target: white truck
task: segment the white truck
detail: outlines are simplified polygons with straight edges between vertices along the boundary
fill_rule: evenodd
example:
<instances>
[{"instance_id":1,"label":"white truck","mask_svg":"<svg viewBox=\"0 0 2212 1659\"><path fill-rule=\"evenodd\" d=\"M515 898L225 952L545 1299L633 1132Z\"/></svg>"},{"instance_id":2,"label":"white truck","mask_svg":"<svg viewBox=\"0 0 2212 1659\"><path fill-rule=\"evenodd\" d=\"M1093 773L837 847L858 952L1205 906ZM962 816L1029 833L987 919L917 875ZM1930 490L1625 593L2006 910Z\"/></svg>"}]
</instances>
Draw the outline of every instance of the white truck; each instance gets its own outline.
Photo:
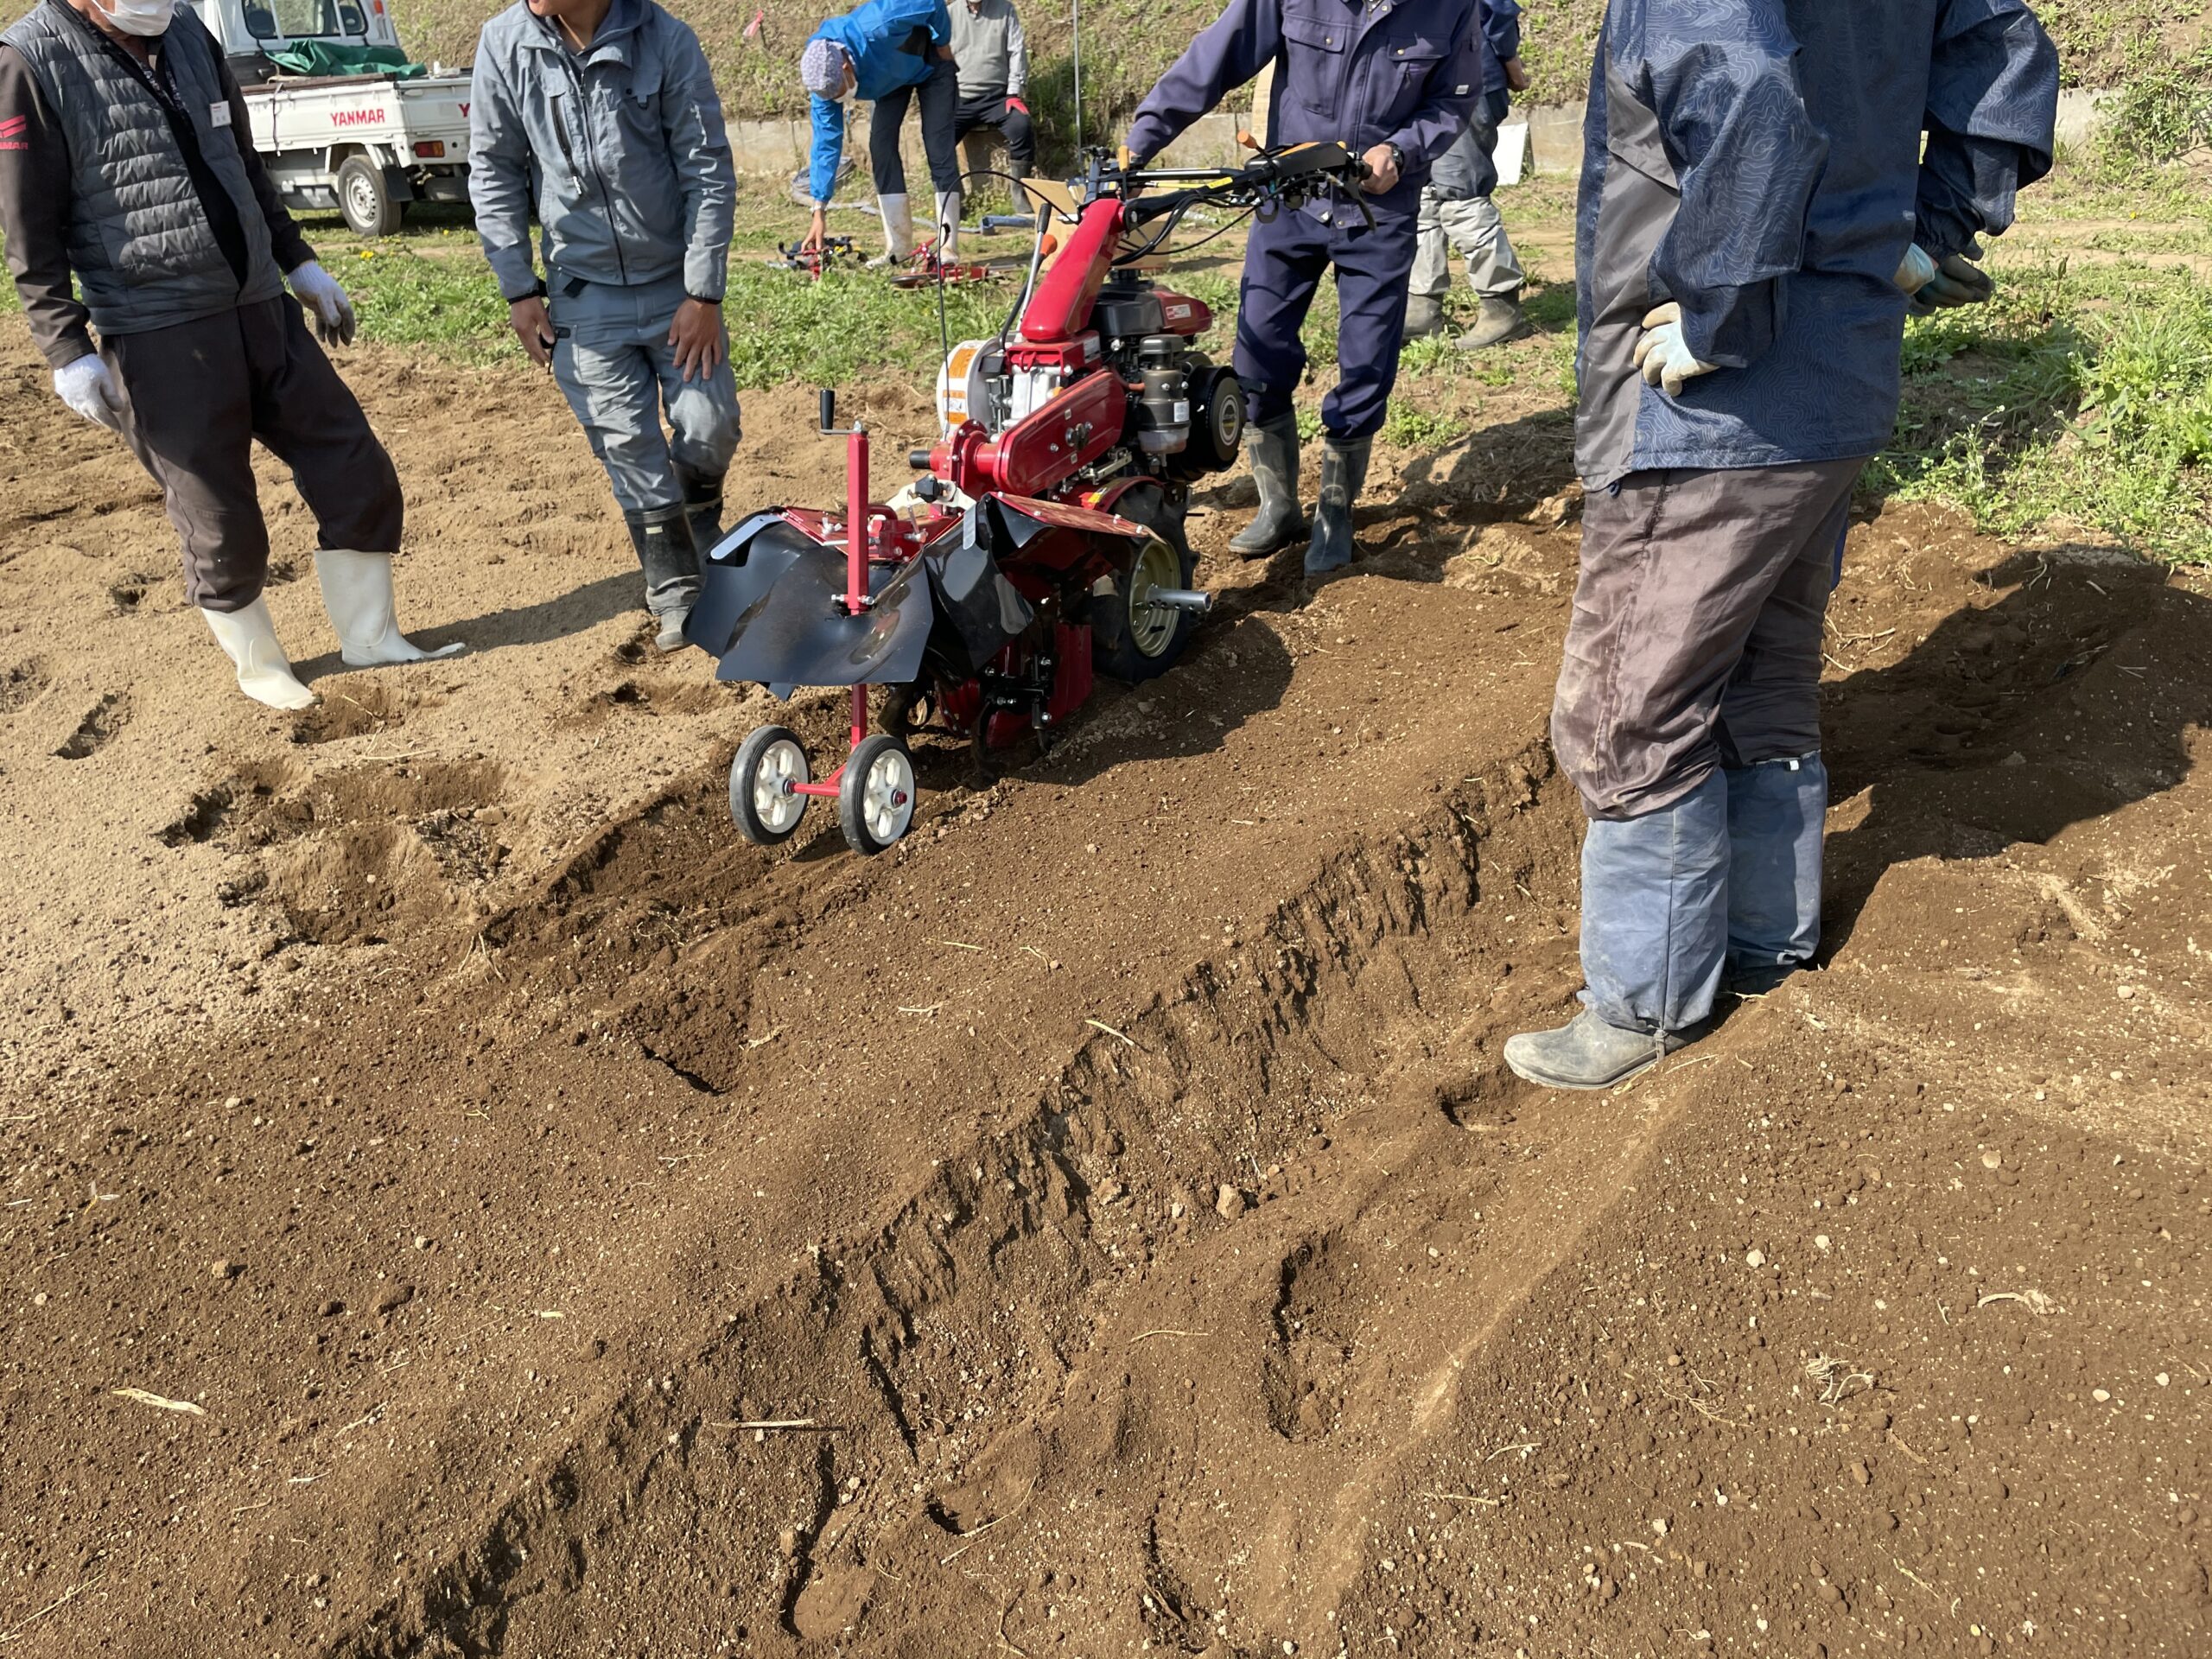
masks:
<instances>
[{"instance_id":1,"label":"white truck","mask_svg":"<svg viewBox=\"0 0 2212 1659\"><path fill-rule=\"evenodd\" d=\"M289 207L339 211L357 235L382 237L397 230L410 201L467 200L469 75L433 65L427 75L403 79L381 67L329 74L295 74L272 62L270 54L307 47L341 59L367 48L385 48L395 60L402 57L397 31L384 0L193 0L197 11L222 48L244 91L257 151Z\"/></svg>"}]
</instances>

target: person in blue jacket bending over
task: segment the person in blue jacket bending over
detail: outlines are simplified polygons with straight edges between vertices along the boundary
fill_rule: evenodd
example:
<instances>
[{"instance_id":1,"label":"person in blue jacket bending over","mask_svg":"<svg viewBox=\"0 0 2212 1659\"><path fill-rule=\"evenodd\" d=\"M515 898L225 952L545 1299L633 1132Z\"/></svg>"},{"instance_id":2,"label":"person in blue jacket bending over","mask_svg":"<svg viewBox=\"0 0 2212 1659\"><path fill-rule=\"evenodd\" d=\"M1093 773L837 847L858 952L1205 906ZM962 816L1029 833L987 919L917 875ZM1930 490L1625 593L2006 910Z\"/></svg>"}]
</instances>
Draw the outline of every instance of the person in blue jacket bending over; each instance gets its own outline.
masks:
<instances>
[{"instance_id":1,"label":"person in blue jacket bending over","mask_svg":"<svg viewBox=\"0 0 2212 1659\"><path fill-rule=\"evenodd\" d=\"M1719 994L1761 995L1811 961L1818 944L1827 776L1820 753L1819 688L1824 614L1856 478L1895 427L1907 305L1962 304L1987 297L1979 238L2010 226L2016 190L2050 169L2059 81L2054 47L2024 0L1611 0L1592 72L1575 257L1580 306L1576 462L1586 488L1580 567L1552 719L1553 747L1590 820L1582 853L1582 1010L1563 1028L1510 1038L1503 1058L1521 1077L1556 1088L1615 1085L1702 1033Z\"/></svg>"},{"instance_id":2,"label":"person in blue jacket bending over","mask_svg":"<svg viewBox=\"0 0 2212 1659\"><path fill-rule=\"evenodd\" d=\"M868 140L873 178L886 236L886 262L900 263L913 252L913 226L899 137L909 103L918 92L923 142L934 185L942 255L956 252L963 190L955 134L958 99L947 0L868 0L848 14L824 21L801 54L801 78L810 97L812 137L810 176L812 216L804 246L818 250L826 237L826 209L834 194L844 149L846 100L855 98L873 103Z\"/></svg>"},{"instance_id":3,"label":"person in blue jacket bending over","mask_svg":"<svg viewBox=\"0 0 2212 1659\"><path fill-rule=\"evenodd\" d=\"M1324 445L1319 499L1305 569L1314 575L1344 567L1352 557L1351 507L1363 485L1373 435L1383 423L1402 342L1421 194L1432 166L1465 127L1480 98L1483 62L1471 0L1232 0L1149 92L1128 132L1127 149L1143 162L1272 60L1276 67L1267 143L1341 142L1366 162L1370 228L1356 201L1319 200L1254 226L1242 282L1234 368L1248 393L1248 458L1261 493L1258 515L1230 544L1240 556L1259 557L1291 544L1304 532L1298 493L1299 442L1292 399L1308 364L1300 334L1320 280L1333 269L1339 295L1338 381L1321 406Z\"/></svg>"}]
</instances>

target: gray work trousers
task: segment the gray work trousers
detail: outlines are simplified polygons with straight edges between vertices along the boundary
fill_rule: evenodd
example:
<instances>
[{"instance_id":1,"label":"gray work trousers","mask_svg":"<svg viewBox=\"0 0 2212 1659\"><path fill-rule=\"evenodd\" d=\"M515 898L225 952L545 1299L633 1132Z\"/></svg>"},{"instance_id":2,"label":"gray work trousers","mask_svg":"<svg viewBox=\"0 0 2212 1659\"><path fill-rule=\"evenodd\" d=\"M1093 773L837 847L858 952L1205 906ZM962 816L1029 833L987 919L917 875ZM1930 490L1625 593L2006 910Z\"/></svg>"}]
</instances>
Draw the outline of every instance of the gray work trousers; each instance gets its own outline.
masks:
<instances>
[{"instance_id":1,"label":"gray work trousers","mask_svg":"<svg viewBox=\"0 0 2212 1659\"><path fill-rule=\"evenodd\" d=\"M610 480L616 499L626 515L676 507L685 499L677 470L717 480L727 471L741 437L740 405L727 350L713 372L685 381L667 339L677 310L686 296L679 273L650 284L626 286L553 280L549 307L556 336L554 376Z\"/></svg>"},{"instance_id":2,"label":"gray work trousers","mask_svg":"<svg viewBox=\"0 0 2212 1659\"><path fill-rule=\"evenodd\" d=\"M397 473L357 401L307 328L299 303L287 295L166 328L104 337L100 350L124 394L124 434L134 454L162 488L168 517L181 537L187 598L194 606L224 613L242 609L262 594L270 546L252 469L251 448L257 439L291 469L296 486L317 522L320 548L395 553L400 545L404 506Z\"/></svg>"},{"instance_id":3,"label":"gray work trousers","mask_svg":"<svg viewBox=\"0 0 2212 1659\"><path fill-rule=\"evenodd\" d=\"M1527 277L1510 240L1499 211L1488 196L1459 200L1439 199L1433 189L1424 188L1420 203L1416 251L1409 291L1415 296L1443 298L1452 288L1450 255L1455 248L1465 262L1471 290L1483 297L1506 298L1520 291Z\"/></svg>"},{"instance_id":4,"label":"gray work trousers","mask_svg":"<svg viewBox=\"0 0 2212 1659\"><path fill-rule=\"evenodd\" d=\"M1465 263L1471 288L1479 296L1505 298L1520 289L1527 279L1491 195L1497 175L1491 162L1509 101L1503 92L1489 95L1423 189L1420 203L1416 252L1409 293L1441 300L1451 289L1450 254L1455 247Z\"/></svg>"},{"instance_id":5,"label":"gray work trousers","mask_svg":"<svg viewBox=\"0 0 2212 1659\"><path fill-rule=\"evenodd\" d=\"M1818 690L1825 612L1851 495L1863 458L1755 468L1639 471L1586 498L1580 568L1552 720L1554 750L1593 820L1626 820L1668 809L1694 792L1717 771L1807 756L1819 751Z\"/></svg>"}]
</instances>

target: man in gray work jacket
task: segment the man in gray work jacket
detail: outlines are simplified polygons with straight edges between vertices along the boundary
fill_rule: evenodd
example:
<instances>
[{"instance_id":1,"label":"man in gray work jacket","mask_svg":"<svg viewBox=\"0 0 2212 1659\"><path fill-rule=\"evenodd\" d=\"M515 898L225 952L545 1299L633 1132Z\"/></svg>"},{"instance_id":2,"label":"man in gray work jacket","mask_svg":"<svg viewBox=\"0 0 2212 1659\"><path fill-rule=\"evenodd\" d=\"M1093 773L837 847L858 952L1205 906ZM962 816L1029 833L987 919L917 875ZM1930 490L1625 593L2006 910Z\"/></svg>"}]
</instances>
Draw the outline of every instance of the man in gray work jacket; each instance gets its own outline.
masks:
<instances>
[{"instance_id":1,"label":"man in gray work jacket","mask_svg":"<svg viewBox=\"0 0 2212 1659\"><path fill-rule=\"evenodd\" d=\"M284 288L313 308L325 341L353 339L354 311L337 283L321 270L263 170L249 140L246 107L221 52L190 7L170 0L45 0L0 36L0 231L35 341L53 366L55 393L77 414L119 433L161 487L181 543L187 593L232 662L241 690L272 708L300 709L315 697L293 674L262 596L270 548L251 466L256 439L288 465L319 530L318 578L346 664L365 667L424 657L396 627L391 564L400 540L404 508L394 467Z\"/></svg>"},{"instance_id":2,"label":"man in gray work jacket","mask_svg":"<svg viewBox=\"0 0 2212 1659\"><path fill-rule=\"evenodd\" d=\"M640 562L659 649L675 651L698 589L698 553L720 538L723 480L740 437L740 413L721 313L736 185L718 98L695 32L649 0L521 0L484 26L473 73L470 189L480 238L525 353L552 372L608 475ZM542 276L529 238L532 209L542 228Z\"/></svg>"}]
</instances>

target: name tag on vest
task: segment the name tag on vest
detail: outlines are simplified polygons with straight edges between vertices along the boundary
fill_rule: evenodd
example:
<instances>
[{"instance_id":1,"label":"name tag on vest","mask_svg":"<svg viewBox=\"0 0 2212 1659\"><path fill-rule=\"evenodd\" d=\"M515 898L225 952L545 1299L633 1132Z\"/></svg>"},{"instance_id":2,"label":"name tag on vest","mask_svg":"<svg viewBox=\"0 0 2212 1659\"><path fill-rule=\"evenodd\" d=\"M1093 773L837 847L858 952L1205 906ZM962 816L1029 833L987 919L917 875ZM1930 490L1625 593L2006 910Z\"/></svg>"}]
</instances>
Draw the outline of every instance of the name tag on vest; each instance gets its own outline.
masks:
<instances>
[{"instance_id":1,"label":"name tag on vest","mask_svg":"<svg viewBox=\"0 0 2212 1659\"><path fill-rule=\"evenodd\" d=\"M232 110L226 99L214 102L210 107L209 116L212 125L217 128L226 128L232 124Z\"/></svg>"}]
</instances>

